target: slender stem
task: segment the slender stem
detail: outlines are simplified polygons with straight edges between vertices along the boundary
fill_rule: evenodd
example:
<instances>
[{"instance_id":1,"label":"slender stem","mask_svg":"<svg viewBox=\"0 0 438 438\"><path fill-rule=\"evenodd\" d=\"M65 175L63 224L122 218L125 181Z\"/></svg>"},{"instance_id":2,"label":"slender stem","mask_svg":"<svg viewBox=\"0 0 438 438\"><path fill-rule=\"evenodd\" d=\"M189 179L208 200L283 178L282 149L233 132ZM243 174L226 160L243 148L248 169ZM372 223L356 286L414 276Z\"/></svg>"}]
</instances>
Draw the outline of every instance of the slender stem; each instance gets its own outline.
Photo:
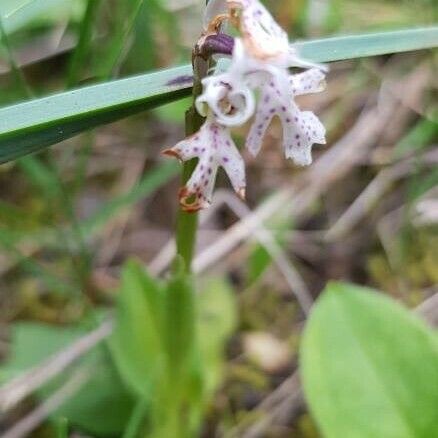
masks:
<instances>
[{"instance_id":1,"label":"slender stem","mask_svg":"<svg viewBox=\"0 0 438 438\"><path fill-rule=\"evenodd\" d=\"M198 225L198 213L187 213L180 208L177 218L176 233L177 254L184 260L185 268L187 272L191 272L191 267L196 241ZM207 75L209 62L201 57L195 55L193 61L194 75L193 98L193 106L187 111L185 123L187 136L193 134L198 131L204 122L204 118L199 115L194 105L194 101L202 92L202 87L201 80ZM196 166L196 160L192 160L184 164L182 175L182 185L185 185L189 179Z\"/></svg>"},{"instance_id":2,"label":"slender stem","mask_svg":"<svg viewBox=\"0 0 438 438\"><path fill-rule=\"evenodd\" d=\"M123 435L123 438L134 438L139 436L139 433L147 411L147 404L144 399L140 399L135 406Z\"/></svg>"}]
</instances>

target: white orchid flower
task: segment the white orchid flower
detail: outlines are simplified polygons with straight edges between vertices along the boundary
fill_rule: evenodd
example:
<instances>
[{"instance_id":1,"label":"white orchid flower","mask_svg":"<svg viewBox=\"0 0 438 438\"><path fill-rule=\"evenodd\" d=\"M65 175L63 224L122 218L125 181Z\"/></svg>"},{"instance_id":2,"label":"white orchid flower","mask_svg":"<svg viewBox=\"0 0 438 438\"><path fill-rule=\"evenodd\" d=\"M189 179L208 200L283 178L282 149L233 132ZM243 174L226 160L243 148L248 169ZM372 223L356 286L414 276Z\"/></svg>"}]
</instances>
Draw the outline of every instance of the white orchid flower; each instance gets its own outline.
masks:
<instances>
[{"instance_id":1,"label":"white orchid flower","mask_svg":"<svg viewBox=\"0 0 438 438\"><path fill-rule=\"evenodd\" d=\"M218 169L223 166L235 191L243 198L245 193L245 172L243 160L232 140L229 128L242 125L256 114L245 145L254 156L259 153L266 130L275 116L280 118L283 129L283 145L286 157L301 165L309 165L312 161L311 149L314 143L325 144L325 128L313 112L300 110L295 102L295 96L320 92L325 88L325 67L300 58L294 46L289 43L287 34L275 21L265 7L257 0L211 0L206 9L203 38L200 43L207 45L211 53L232 54L231 61L226 70L207 77L202 81L203 92L196 100L195 105L198 112L207 119L198 133L184 140L165 152L184 161L198 158L198 163L188 183L180 190L180 203L185 211L197 211L210 205ZM233 38L220 32L222 21L227 18L240 32L241 38ZM290 75L289 67L314 67L302 73ZM256 103L256 91L259 91L259 103Z\"/></svg>"},{"instance_id":2,"label":"white orchid flower","mask_svg":"<svg viewBox=\"0 0 438 438\"><path fill-rule=\"evenodd\" d=\"M193 212L206 208L210 205L218 169L222 167L226 173L236 193L243 199L245 195L246 182L244 162L231 137L229 130L217 122L210 113L205 123L197 133L180 142L172 148L163 153L176 157L182 161L187 161L198 157L198 163L189 181L180 191L180 203L184 210Z\"/></svg>"}]
</instances>

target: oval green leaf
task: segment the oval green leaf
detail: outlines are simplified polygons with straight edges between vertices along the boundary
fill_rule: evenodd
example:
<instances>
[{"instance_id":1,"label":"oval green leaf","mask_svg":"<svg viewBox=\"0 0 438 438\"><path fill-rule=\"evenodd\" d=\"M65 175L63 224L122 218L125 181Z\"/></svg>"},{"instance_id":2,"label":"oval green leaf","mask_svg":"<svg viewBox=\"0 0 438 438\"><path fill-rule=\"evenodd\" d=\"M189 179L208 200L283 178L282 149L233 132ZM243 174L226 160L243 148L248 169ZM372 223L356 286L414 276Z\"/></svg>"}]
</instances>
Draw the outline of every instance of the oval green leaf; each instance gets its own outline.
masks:
<instances>
[{"instance_id":1,"label":"oval green leaf","mask_svg":"<svg viewBox=\"0 0 438 438\"><path fill-rule=\"evenodd\" d=\"M438 345L436 334L407 310L392 300L371 290L347 284L331 283L315 307L306 327L301 348L301 369L305 394L310 408L325 437L374 438L415 438L435 436L438 428Z\"/></svg>"}]
</instances>

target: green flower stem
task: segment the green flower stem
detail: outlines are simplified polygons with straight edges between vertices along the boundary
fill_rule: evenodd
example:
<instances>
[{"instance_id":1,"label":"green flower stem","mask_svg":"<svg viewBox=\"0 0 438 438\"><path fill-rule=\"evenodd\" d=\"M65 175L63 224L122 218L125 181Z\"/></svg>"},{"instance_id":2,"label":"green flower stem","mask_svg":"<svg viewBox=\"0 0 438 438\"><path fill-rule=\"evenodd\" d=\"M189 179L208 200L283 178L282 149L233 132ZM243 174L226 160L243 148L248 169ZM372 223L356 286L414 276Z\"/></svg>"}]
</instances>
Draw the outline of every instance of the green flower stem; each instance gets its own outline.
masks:
<instances>
[{"instance_id":1,"label":"green flower stem","mask_svg":"<svg viewBox=\"0 0 438 438\"><path fill-rule=\"evenodd\" d=\"M187 213L180 208L177 216L176 237L177 254L184 260L185 269L190 273L196 240L198 225L198 213ZM193 103L191 107L186 114L185 124L187 136L191 135L198 131L204 122L205 119L199 115L195 107L194 103L196 99L202 92L202 87L201 80L207 75L209 62L199 56L194 56L193 63L194 72ZM188 162L184 163L182 174L182 185L185 186L196 166L196 159Z\"/></svg>"}]
</instances>

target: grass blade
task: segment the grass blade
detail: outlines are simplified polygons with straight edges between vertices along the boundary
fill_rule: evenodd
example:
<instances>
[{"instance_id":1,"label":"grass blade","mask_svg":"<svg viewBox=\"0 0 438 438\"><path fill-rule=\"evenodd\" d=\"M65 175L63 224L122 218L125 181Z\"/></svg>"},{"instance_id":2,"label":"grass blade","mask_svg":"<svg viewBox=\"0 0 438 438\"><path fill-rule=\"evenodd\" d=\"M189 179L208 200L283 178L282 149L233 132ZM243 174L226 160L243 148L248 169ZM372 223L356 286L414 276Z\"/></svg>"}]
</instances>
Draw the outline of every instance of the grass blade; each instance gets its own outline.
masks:
<instances>
[{"instance_id":1,"label":"grass blade","mask_svg":"<svg viewBox=\"0 0 438 438\"><path fill-rule=\"evenodd\" d=\"M8 107L0 110L0 163L7 162L28 154L33 153L87 130L172 101L190 94L190 89L185 85L165 85L178 76L190 74L192 68L185 66L154 73L106 83L66 92Z\"/></svg>"},{"instance_id":2,"label":"grass blade","mask_svg":"<svg viewBox=\"0 0 438 438\"><path fill-rule=\"evenodd\" d=\"M334 37L305 42L297 42L297 47L303 57L319 62L329 62L402 52L438 47L438 26L433 27L401 30L396 31Z\"/></svg>"},{"instance_id":3,"label":"grass blade","mask_svg":"<svg viewBox=\"0 0 438 438\"><path fill-rule=\"evenodd\" d=\"M11 33L21 29L30 23L39 20L49 21L61 15L69 15L73 0L23 0L19 1L15 0L1 0L0 5L0 16L2 17L6 31Z\"/></svg>"},{"instance_id":4,"label":"grass blade","mask_svg":"<svg viewBox=\"0 0 438 438\"><path fill-rule=\"evenodd\" d=\"M87 87L0 109L0 164L40 150L87 130L145 110L153 108L189 95L191 84L191 66L184 66ZM338 37L297 43L302 56L318 62L327 62L374 55L379 55L434 47L438 45L438 26L426 28L362 35Z\"/></svg>"}]
</instances>

